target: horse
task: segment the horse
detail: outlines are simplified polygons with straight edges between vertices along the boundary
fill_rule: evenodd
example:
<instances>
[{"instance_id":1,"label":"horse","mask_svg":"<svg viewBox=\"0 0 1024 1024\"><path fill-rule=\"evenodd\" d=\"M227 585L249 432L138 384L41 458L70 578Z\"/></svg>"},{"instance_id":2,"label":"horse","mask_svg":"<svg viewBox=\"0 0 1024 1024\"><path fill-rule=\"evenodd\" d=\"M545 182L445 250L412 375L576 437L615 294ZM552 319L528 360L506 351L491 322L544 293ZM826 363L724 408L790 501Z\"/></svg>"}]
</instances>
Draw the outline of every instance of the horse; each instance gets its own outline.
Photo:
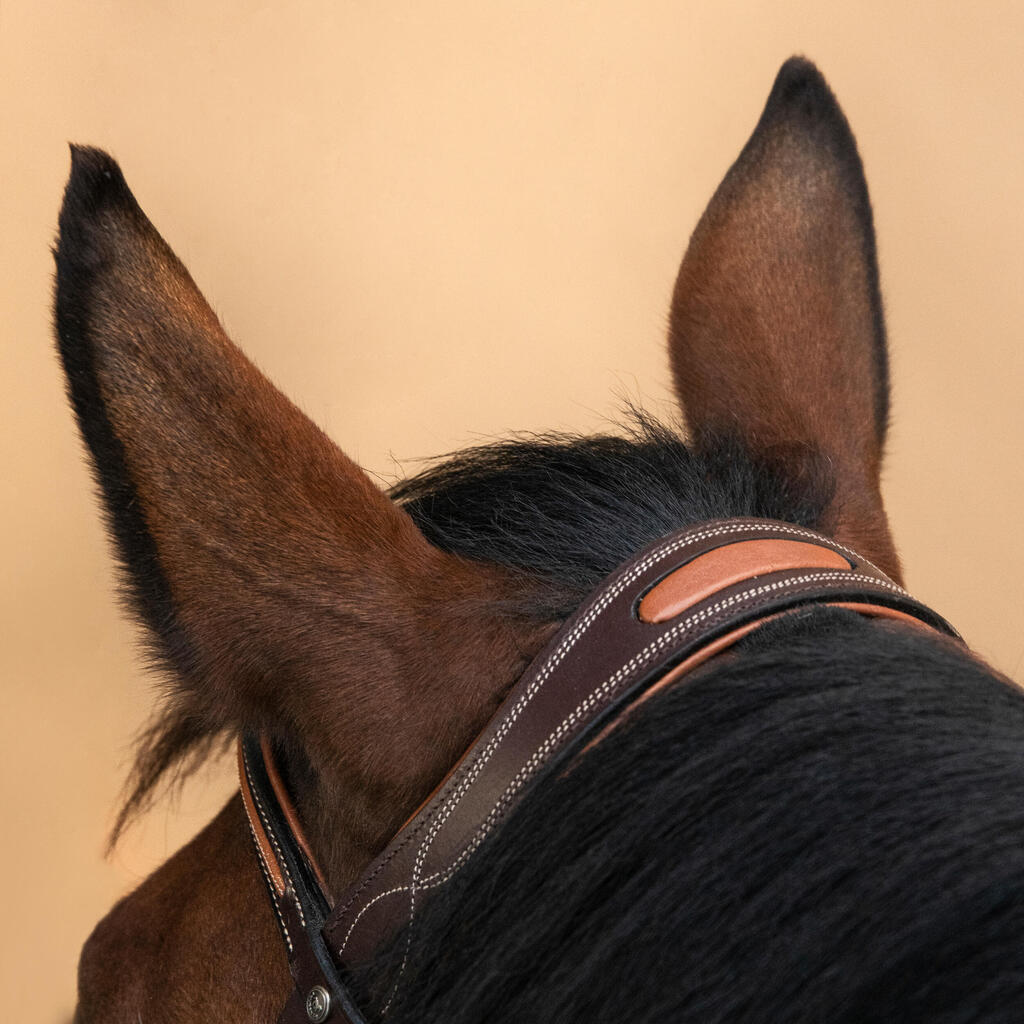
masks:
<instances>
[{"instance_id":1,"label":"horse","mask_svg":"<svg viewBox=\"0 0 1024 1024\"><path fill-rule=\"evenodd\" d=\"M167 680L161 712L144 735L113 839L146 806L164 776L196 767L227 738L252 737L241 790L195 838L114 907L86 942L80 959L77 1023L352 1019L429 1022L1019 1020L1024 1002L1023 694L925 610L901 598L902 571L878 483L889 415L887 349L870 200L856 143L838 103L815 65L796 57L782 65L753 133L711 199L684 252L671 303L668 352L686 434L635 410L615 435L529 437L467 449L383 491L244 357L132 195L116 162L102 151L74 146L56 246L55 327L71 403L93 466L129 603ZM343 976L351 1005L332 1004L329 986L297 990L285 944L298 882L273 886L290 864L324 894L348 892L459 773L469 750L608 579L681 530L683 538L753 528L812 539L817 558L873 567L875 606L821 599L771 612L615 708L535 776L436 894L411 886L417 907ZM280 830L251 803L279 795ZM295 833L303 847L291 860L268 848Z\"/></svg>"}]
</instances>

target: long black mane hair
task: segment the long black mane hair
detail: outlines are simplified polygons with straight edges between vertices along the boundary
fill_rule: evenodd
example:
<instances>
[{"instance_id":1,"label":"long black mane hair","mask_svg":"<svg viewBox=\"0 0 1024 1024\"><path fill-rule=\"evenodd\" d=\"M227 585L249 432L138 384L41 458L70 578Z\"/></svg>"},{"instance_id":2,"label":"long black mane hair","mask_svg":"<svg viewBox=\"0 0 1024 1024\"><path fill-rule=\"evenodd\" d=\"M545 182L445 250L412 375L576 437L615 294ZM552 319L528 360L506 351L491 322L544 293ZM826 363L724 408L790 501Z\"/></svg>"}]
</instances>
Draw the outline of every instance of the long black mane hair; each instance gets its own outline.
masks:
<instances>
[{"instance_id":1,"label":"long black mane hair","mask_svg":"<svg viewBox=\"0 0 1024 1024\"><path fill-rule=\"evenodd\" d=\"M433 900L358 981L397 1024L664 1021L1017 1021L1024 1005L1024 701L1020 692L953 642L837 609L816 609L771 623L689 679L641 705L577 762L543 777L493 840L470 861L445 897ZM559 580L567 609L636 548L681 525L722 515L764 515L815 526L831 492L826 471L810 462L799 489L727 441L695 455L674 434L640 418L630 439L536 440L471 451L399 486L395 492L435 544L471 557L503 562Z\"/></svg>"}]
</instances>

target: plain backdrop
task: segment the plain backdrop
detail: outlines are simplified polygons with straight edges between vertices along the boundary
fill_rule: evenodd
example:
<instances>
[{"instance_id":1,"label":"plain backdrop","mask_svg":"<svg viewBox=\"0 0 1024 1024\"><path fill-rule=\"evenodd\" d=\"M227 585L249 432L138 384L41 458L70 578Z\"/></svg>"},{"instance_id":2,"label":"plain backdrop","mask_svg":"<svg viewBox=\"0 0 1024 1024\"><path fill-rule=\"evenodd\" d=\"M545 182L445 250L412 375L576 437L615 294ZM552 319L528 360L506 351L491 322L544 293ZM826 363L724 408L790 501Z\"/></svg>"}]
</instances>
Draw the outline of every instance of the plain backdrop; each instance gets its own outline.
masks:
<instances>
[{"instance_id":1,"label":"plain backdrop","mask_svg":"<svg viewBox=\"0 0 1024 1024\"><path fill-rule=\"evenodd\" d=\"M1024 306L1024 66L1023 9L1018 3L580 2L212 2L208 0L0 0L0 315L3 471L0 643L0 875L5 881L0 983L7 1020L64 1021L73 1010L77 952L97 919L218 809L232 787L230 762L213 768L174 802L162 802L107 861L101 855L136 733L155 705L133 629L118 610L109 554L50 338L51 244L72 140L105 146L119 159L138 200L187 265L242 348L355 458L387 482L425 457L516 430L608 429L626 398L669 413L672 401L663 343L668 298L682 249L705 203L755 123L779 63L794 52L812 57L825 72L856 132L873 196L891 343L894 400L884 492L912 590L947 616L996 667L1022 679L1024 546L1020 530Z\"/></svg>"}]
</instances>

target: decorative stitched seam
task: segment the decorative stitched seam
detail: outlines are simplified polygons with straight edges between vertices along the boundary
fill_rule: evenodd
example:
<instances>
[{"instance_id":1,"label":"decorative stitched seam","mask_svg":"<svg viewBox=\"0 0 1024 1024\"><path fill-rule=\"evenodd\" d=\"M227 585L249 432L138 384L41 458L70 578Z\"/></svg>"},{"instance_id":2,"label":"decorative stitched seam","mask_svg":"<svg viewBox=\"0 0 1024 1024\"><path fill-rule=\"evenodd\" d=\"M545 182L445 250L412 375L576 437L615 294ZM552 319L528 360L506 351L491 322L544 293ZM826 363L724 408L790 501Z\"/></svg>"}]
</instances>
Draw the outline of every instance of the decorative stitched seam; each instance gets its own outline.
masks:
<instances>
[{"instance_id":1,"label":"decorative stitched seam","mask_svg":"<svg viewBox=\"0 0 1024 1024\"><path fill-rule=\"evenodd\" d=\"M338 924L361 893L400 851L418 836L439 811L447 807L451 800L459 801L487 762L507 730L526 704L530 701L556 666L612 599L617 596L625 586L660 558L668 555L685 546L720 534L750 529L752 524L735 523L687 535L668 543L645 557L641 563L623 569L608 589L602 592L568 637L564 638L546 662L531 685L518 700L511 713L512 719L502 726L502 735L493 737L486 749L464 768L457 791L447 797L443 805L415 827L411 832L377 867L338 911ZM363 915L364 905L356 915L357 919ZM800 530L801 535L807 535L807 531Z\"/></svg>"},{"instance_id":2,"label":"decorative stitched seam","mask_svg":"<svg viewBox=\"0 0 1024 1024\"><path fill-rule=\"evenodd\" d=\"M290 958L293 954L294 949L289 930L281 911L277 889L273 881L260 843L258 839L254 822L247 802L243 799L243 806L245 810L248 827L256 850L261 872L270 895L274 911L285 939ZM242 760L250 792L253 793L251 778L249 774L247 759L243 751Z\"/></svg>"},{"instance_id":3,"label":"decorative stitched seam","mask_svg":"<svg viewBox=\"0 0 1024 1024\"><path fill-rule=\"evenodd\" d=\"M682 547L725 533L742 532L754 528L757 524L742 522L687 535L646 556L643 560L624 572L598 599L551 656L535 679L517 701L485 749L468 769L456 790L446 799L441 811L447 810L440 821L435 823L435 830L444 824L451 812L449 805L457 804L473 782L518 718L522 710L536 695L558 665L614 598L618 597L624 588L658 561ZM816 538L820 535L795 527L781 526L771 528L777 531ZM871 580L905 594L904 590L892 582ZM859 558L854 552L841 548L846 554ZM842 578L846 578L848 571L844 569ZM433 838L428 836L427 843Z\"/></svg>"},{"instance_id":4,"label":"decorative stitched seam","mask_svg":"<svg viewBox=\"0 0 1024 1024\"><path fill-rule=\"evenodd\" d=\"M681 548L705 539L727 533L742 532L752 528L751 524L741 522L687 535L655 551L628 569L605 590L550 657L533 681L519 698L487 746L467 769L456 790L447 797L441 811L447 811L440 822L434 824L438 830L473 783L516 721L524 708L537 694L560 663L611 602L632 582L654 564ZM778 527L780 531L806 536L816 536L809 531L788 527ZM431 841L433 837L429 836L425 842Z\"/></svg>"},{"instance_id":5,"label":"decorative stitched seam","mask_svg":"<svg viewBox=\"0 0 1024 1024\"><path fill-rule=\"evenodd\" d=\"M666 632L646 650L623 666L574 710L535 752L506 789L477 832L460 854L447 868L438 871L416 882L415 889L422 890L435 888L446 883L479 847L499 820L518 790L529 780L559 741L576 723L578 719L603 697L611 697L619 685L650 660L650 655L692 625L732 604L763 592L807 579L802 577L754 591L749 591L693 617L674 631ZM342 956L353 931L361 918L375 903L388 896L412 891L415 886L403 885L381 892L361 908L351 924L337 955ZM865 576L862 581L869 581L889 589L903 589ZM809 584L791 591L794 595L811 588ZM845 573L830 575L834 579L846 579ZM820 577L812 582L824 582Z\"/></svg>"},{"instance_id":6,"label":"decorative stitched seam","mask_svg":"<svg viewBox=\"0 0 1024 1024\"><path fill-rule=\"evenodd\" d=\"M420 831L432 817L435 812L431 811L429 815L412 830L397 847L391 850L364 881L360 883L342 906L336 908L336 921L325 923L325 931L332 936L341 927L342 919L360 895L387 866L408 844L414 840Z\"/></svg>"},{"instance_id":7,"label":"decorative stitched seam","mask_svg":"<svg viewBox=\"0 0 1024 1024\"><path fill-rule=\"evenodd\" d=\"M790 593L795 595L820 583L833 580L848 580L851 574L847 571L815 573L760 586L720 601L667 630L618 670L593 692L561 723L517 774L488 815L480 829L453 864L442 872L437 872L420 882L420 873L431 843L449 815L437 822L421 846L414 866L412 882L408 889L410 893L410 910L406 925L406 939L403 957L393 988L381 1012L383 1017L397 994L410 952L417 890L437 887L451 877L482 843L501 816L512 798L533 775L559 740L575 725L578 719L603 697L610 697L624 680L650 660L651 656L695 624L748 599L790 586L797 585ZM872 583L889 590L905 593L897 584L854 573L859 581Z\"/></svg>"},{"instance_id":8,"label":"decorative stitched seam","mask_svg":"<svg viewBox=\"0 0 1024 1024\"><path fill-rule=\"evenodd\" d=\"M741 530L740 524L731 524L677 539L647 556L638 563L620 573L612 585L603 592L547 661L542 669L520 697L483 752L475 759L455 791L442 805L440 820L435 821L418 852L414 866L412 884L404 889L410 892L410 905L407 926L407 935L403 959L392 990L381 1012L383 1016L387 1012L397 993L408 960L415 909L415 894L419 875L427 853L440 829L476 779L511 728L524 707L530 702L565 656L610 603L631 582L662 558L683 547L703 539Z\"/></svg>"},{"instance_id":9,"label":"decorative stitched seam","mask_svg":"<svg viewBox=\"0 0 1024 1024\"><path fill-rule=\"evenodd\" d=\"M407 964L411 947L412 930L411 925L414 918L415 904L415 886L411 886L410 891L410 902L409 927L407 931L403 958L391 992L381 1011L381 1016L385 1017L399 989L400 982Z\"/></svg>"},{"instance_id":10,"label":"decorative stitched seam","mask_svg":"<svg viewBox=\"0 0 1024 1024\"><path fill-rule=\"evenodd\" d=\"M806 575L760 586L723 600L692 616L662 634L642 651L634 656L578 705L534 753L509 784L474 836L451 865L415 882L418 888L433 888L447 881L479 846L500 818L513 797L534 774L561 740L593 706L603 698L613 696L619 685L692 626L753 597L797 585L789 594L793 596L828 581L847 581L851 574L841 571ZM854 573L858 584L868 583L890 591L905 593L897 584Z\"/></svg>"},{"instance_id":11,"label":"decorative stitched seam","mask_svg":"<svg viewBox=\"0 0 1024 1024\"><path fill-rule=\"evenodd\" d=\"M451 796L447 798L417 854L410 887L410 909L406 925L407 935L405 952L393 989L382 1011L386 1013L396 995L408 960L415 909L415 894L420 885L420 875L425 858L437 835L511 728L522 709L530 702L565 656L615 597L631 582L659 561L682 548L704 539L758 528L761 524L749 521L741 521L686 535L659 548L625 571L606 589L547 661L544 667L517 702L492 739ZM640 661L635 655L626 666L642 664L654 652L691 625L746 598L760 595L785 585L848 579L852 576L909 597L906 591L888 579L878 580L860 573L846 571L814 574L756 588L714 605L663 634L642 653ZM507 801L531 777L539 763L536 751L527 767L527 774L516 784L524 769L519 772L470 844L463 852L475 850L492 828ZM821 542L821 535L800 528L784 525L771 527L774 531L809 538ZM566 726L564 722L542 747L546 752L556 735L560 736ZM833 545L856 560L862 557L842 545ZM461 856L448 870L448 877L466 859ZM574 723L583 704L569 717ZM437 876L436 872L425 880L429 882Z\"/></svg>"},{"instance_id":12,"label":"decorative stitched seam","mask_svg":"<svg viewBox=\"0 0 1024 1024\"><path fill-rule=\"evenodd\" d=\"M243 761L250 790L266 834L270 839L276 853L279 866L291 891L292 901L295 905L301 925L305 930L306 924L302 907L297 895L296 889L276 836L266 813L259 795L258 789L254 786L247 759L243 756Z\"/></svg>"},{"instance_id":13,"label":"decorative stitched seam","mask_svg":"<svg viewBox=\"0 0 1024 1024\"><path fill-rule=\"evenodd\" d=\"M243 807L245 811L248 827L262 868L269 873L261 844L259 841L254 821L249 808L248 802L243 799ZM276 885L271 885L276 899L276 894L277 890ZM249 773L246 771L247 779Z\"/></svg>"},{"instance_id":14,"label":"decorative stitched seam","mask_svg":"<svg viewBox=\"0 0 1024 1024\"><path fill-rule=\"evenodd\" d=\"M855 561L862 561L884 577L880 570L854 551L813 531L787 524L773 524L766 528L761 520L737 520L708 529L689 532L652 551L642 559L622 570L609 586L601 593L569 634L561 642L510 711L486 747L465 769L456 790L447 797L441 807L417 826L412 832L353 894L339 913L339 922L360 894L395 855L417 836L433 820L433 826L423 841L428 849L454 809L482 771L519 716L525 706L530 703L565 656L623 589L657 563L678 551L701 541L730 534L762 529L809 539L820 544L823 540ZM906 591L886 579L871 580L907 596ZM356 916L362 916L363 907Z\"/></svg>"},{"instance_id":15,"label":"decorative stitched seam","mask_svg":"<svg viewBox=\"0 0 1024 1024\"><path fill-rule=\"evenodd\" d=\"M249 826L257 851L259 864L266 884L271 895L273 907L288 949L289 957L294 954L294 948L286 922L280 908L279 898L275 887L270 876L269 870L257 840L254 828L250 819Z\"/></svg>"},{"instance_id":16,"label":"decorative stitched seam","mask_svg":"<svg viewBox=\"0 0 1024 1024\"><path fill-rule=\"evenodd\" d=\"M338 957L342 956L352 933L361 917L376 903L380 900L388 896L398 893L408 891L409 886L403 885L381 892L361 908L358 914L352 922L341 946L338 951Z\"/></svg>"}]
</instances>

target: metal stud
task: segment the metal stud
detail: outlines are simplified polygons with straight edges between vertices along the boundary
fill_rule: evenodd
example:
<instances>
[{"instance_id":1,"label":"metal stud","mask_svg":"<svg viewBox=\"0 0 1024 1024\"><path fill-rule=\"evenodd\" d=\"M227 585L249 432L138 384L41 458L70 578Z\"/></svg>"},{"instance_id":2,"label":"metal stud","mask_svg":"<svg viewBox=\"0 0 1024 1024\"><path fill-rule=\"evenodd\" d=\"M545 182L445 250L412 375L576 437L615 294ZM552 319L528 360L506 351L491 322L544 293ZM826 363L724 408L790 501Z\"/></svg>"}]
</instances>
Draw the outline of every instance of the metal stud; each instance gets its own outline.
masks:
<instances>
[{"instance_id":1,"label":"metal stud","mask_svg":"<svg viewBox=\"0 0 1024 1024\"><path fill-rule=\"evenodd\" d=\"M331 998L329 993L323 986L317 985L310 989L305 1002L305 1007L307 1015L312 1024L320 1024L327 1019L330 1011Z\"/></svg>"}]
</instances>

